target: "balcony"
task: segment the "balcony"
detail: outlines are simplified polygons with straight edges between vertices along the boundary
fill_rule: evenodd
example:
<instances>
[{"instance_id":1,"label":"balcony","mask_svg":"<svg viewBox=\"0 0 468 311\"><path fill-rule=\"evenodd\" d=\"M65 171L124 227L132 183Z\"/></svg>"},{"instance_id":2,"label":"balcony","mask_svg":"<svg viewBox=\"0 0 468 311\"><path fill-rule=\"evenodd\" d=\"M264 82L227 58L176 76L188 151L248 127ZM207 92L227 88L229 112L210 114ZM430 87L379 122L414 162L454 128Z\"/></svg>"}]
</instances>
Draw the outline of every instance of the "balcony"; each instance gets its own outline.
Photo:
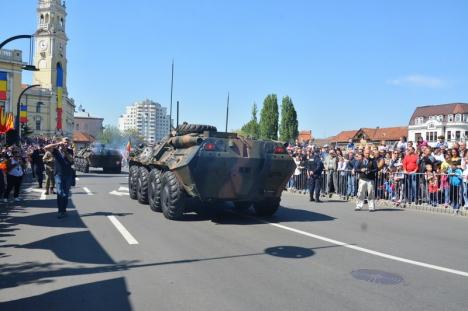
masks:
<instances>
[{"instance_id":1,"label":"balcony","mask_svg":"<svg viewBox=\"0 0 468 311\"><path fill-rule=\"evenodd\" d=\"M1 49L0 52L0 61L4 61L10 63L18 63L16 64L21 65L25 64L22 62L22 51L18 50L13 50Z\"/></svg>"}]
</instances>

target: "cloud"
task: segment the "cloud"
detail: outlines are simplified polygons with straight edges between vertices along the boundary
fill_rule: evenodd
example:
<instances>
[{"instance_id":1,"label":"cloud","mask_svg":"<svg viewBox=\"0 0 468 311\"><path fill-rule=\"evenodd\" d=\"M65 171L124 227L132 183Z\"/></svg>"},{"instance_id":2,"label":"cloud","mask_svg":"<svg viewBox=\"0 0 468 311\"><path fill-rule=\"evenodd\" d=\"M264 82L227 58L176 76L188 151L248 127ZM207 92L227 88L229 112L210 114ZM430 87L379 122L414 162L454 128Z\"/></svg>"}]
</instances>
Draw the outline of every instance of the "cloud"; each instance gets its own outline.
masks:
<instances>
[{"instance_id":1,"label":"cloud","mask_svg":"<svg viewBox=\"0 0 468 311\"><path fill-rule=\"evenodd\" d=\"M418 74L412 74L414 75L409 75L404 77L392 80L387 81L387 83L398 86L415 86L419 87L438 88L445 86L445 82L441 79L434 77L427 76Z\"/></svg>"}]
</instances>

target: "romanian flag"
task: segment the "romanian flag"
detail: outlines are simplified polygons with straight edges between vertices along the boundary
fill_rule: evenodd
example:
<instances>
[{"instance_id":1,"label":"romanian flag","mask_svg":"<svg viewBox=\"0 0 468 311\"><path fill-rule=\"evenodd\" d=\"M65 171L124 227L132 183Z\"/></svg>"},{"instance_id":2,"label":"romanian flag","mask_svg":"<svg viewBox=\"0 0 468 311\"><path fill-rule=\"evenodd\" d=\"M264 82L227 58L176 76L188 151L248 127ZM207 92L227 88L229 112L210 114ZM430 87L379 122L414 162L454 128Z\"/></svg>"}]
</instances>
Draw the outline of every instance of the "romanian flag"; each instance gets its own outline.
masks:
<instances>
[{"instance_id":1,"label":"romanian flag","mask_svg":"<svg viewBox=\"0 0 468 311\"><path fill-rule=\"evenodd\" d=\"M7 73L2 71L0 71L0 100L1 100L5 101L7 97Z\"/></svg>"},{"instance_id":2,"label":"romanian flag","mask_svg":"<svg viewBox=\"0 0 468 311\"><path fill-rule=\"evenodd\" d=\"M63 102L62 104L63 98L63 69L61 65L62 64L57 64L57 76L56 80L57 94L57 107L56 111L57 115L56 122L56 129L61 131L62 127L62 120Z\"/></svg>"},{"instance_id":3,"label":"romanian flag","mask_svg":"<svg viewBox=\"0 0 468 311\"><path fill-rule=\"evenodd\" d=\"M23 124L28 122L28 116L27 105L21 105L20 108L20 123L24 123Z\"/></svg>"}]
</instances>

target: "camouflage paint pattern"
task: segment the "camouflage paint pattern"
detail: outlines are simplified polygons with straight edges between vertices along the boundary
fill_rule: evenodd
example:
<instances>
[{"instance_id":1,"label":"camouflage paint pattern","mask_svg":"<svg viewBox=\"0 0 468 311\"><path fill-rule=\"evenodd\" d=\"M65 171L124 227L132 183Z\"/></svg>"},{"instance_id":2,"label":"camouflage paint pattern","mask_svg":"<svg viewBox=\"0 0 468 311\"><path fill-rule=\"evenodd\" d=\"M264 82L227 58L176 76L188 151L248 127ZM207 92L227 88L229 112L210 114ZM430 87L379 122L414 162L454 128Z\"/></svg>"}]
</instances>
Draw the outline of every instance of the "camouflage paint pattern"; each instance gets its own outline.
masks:
<instances>
[{"instance_id":1,"label":"camouflage paint pattern","mask_svg":"<svg viewBox=\"0 0 468 311\"><path fill-rule=\"evenodd\" d=\"M281 143L272 141L254 140L241 137L234 133L212 132L205 132L201 134L191 134L169 137L157 145L139 150L133 153L130 159L130 165L142 165L150 169L155 168L163 171L170 170L174 172L187 194L205 201L260 201L266 198L279 198L286 184L296 167L294 161L286 152ZM276 147L283 148L284 153L275 153Z\"/></svg>"}]
</instances>

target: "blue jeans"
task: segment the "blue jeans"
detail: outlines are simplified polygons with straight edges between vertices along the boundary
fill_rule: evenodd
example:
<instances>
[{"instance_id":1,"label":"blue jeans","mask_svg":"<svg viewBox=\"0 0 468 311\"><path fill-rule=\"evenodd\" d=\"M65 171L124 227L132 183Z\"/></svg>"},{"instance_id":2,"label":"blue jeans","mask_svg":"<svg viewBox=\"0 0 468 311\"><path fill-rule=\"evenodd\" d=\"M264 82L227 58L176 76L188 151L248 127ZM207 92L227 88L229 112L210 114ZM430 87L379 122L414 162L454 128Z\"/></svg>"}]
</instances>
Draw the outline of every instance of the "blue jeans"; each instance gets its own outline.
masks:
<instances>
[{"instance_id":1,"label":"blue jeans","mask_svg":"<svg viewBox=\"0 0 468 311\"><path fill-rule=\"evenodd\" d=\"M415 174L407 174L405 179L406 199L407 202L416 202L417 200L417 175Z\"/></svg>"},{"instance_id":2,"label":"blue jeans","mask_svg":"<svg viewBox=\"0 0 468 311\"><path fill-rule=\"evenodd\" d=\"M349 196L355 196L355 190L356 176L354 175L350 175L348 176L347 185L347 193L345 193Z\"/></svg>"},{"instance_id":3,"label":"blue jeans","mask_svg":"<svg viewBox=\"0 0 468 311\"><path fill-rule=\"evenodd\" d=\"M72 176L60 175L55 175L55 183L57 195L57 201L58 211L61 212L65 212L70 194L70 190L72 183Z\"/></svg>"}]
</instances>

